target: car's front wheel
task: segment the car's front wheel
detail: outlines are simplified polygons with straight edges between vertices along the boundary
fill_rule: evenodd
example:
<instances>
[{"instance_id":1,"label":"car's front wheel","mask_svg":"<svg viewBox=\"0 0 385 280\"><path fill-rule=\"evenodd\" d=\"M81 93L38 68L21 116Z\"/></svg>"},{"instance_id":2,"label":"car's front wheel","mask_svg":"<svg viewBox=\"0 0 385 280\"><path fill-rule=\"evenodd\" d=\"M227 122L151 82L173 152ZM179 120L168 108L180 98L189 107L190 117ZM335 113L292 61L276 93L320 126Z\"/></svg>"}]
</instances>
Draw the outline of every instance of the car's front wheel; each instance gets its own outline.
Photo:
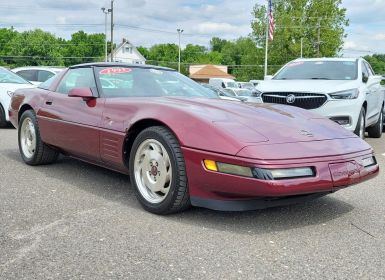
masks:
<instances>
[{"instance_id":1,"label":"car's front wheel","mask_svg":"<svg viewBox=\"0 0 385 280\"><path fill-rule=\"evenodd\" d=\"M60 153L47 145L41 140L40 133L35 113L31 109L23 113L20 119L18 131L18 138L19 150L23 161L29 165L37 165L48 164L56 161Z\"/></svg>"},{"instance_id":2,"label":"car's front wheel","mask_svg":"<svg viewBox=\"0 0 385 280\"><path fill-rule=\"evenodd\" d=\"M154 126L144 130L138 135L133 144L130 155L130 162L129 164L131 183L134 186L136 195L139 201L146 210L156 214L168 214L181 211L189 207L190 203L185 163L181 149L177 139L169 129L161 126Z\"/></svg>"},{"instance_id":3,"label":"car's front wheel","mask_svg":"<svg viewBox=\"0 0 385 280\"><path fill-rule=\"evenodd\" d=\"M355 130L354 133L362 139L366 138L365 137L365 130L366 120L365 122L366 111L364 107L362 107L360 113L358 120L358 122Z\"/></svg>"},{"instance_id":4,"label":"car's front wheel","mask_svg":"<svg viewBox=\"0 0 385 280\"><path fill-rule=\"evenodd\" d=\"M383 130L383 111L381 108L380 114L378 120L376 124L372 126L367 129L369 137L376 138L381 138Z\"/></svg>"},{"instance_id":5,"label":"car's front wheel","mask_svg":"<svg viewBox=\"0 0 385 280\"><path fill-rule=\"evenodd\" d=\"M4 109L2 105L0 103L0 128L4 128L7 127L8 123L7 123Z\"/></svg>"}]
</instances>

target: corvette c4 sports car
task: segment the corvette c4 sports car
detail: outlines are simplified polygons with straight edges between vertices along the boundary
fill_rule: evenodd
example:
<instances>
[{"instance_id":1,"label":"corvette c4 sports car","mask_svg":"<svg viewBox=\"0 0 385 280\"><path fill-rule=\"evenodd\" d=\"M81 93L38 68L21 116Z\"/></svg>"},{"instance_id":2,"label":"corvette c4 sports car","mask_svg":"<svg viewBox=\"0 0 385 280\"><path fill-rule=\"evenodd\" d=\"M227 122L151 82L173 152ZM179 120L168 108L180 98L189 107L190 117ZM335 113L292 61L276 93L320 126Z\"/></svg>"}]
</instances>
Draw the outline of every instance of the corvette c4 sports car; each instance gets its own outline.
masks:
<instances>
[{"instance_id":1,"label":"corvette c4 sports car","mask_svg":"<svg viewBox=\"0 0 385 280\"><path fill-rule=\"evenodd\" d=\"M146 210L160 215L184 210L191 205L220 210L241 211L291 203L321 196L373 177L380 171L372 148L357 136L329 120L299 108L275 104L249 104L218 99L197 83L170 69L152 66L129 65L112 63L96 63L73 66L42 84L38 88L18 90L13 96L9 110L10 120L18 130L19 149L23 160L30 165L54 163L60 153L130 175L131 183L140 202Z\"/></svg>"}]
</instances>

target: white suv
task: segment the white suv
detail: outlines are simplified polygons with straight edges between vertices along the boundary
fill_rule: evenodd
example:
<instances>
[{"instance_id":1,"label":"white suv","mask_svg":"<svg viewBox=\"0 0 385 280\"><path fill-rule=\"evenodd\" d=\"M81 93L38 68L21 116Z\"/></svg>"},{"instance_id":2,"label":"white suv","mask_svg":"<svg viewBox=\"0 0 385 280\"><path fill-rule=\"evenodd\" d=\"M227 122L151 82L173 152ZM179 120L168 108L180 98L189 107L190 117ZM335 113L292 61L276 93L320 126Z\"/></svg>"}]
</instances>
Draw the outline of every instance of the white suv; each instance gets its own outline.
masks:
<instances>
[{"instance_id":1,"label":"white suv","mask_svg":"<svg viewBox=\"0 0 385 280\"><path fill-rule=\"evenodd\" d=\"M313 111L334 121L363 138L366 130L370 137L380 138L383 130L383 122L384 94L382 93L381 76L376 76L368 62L361 58L357 59L341 58L318 58L314 59L298 59L288 63L277 72L270 80L266 80L260 83L257 88L260 92L263 103L276 103L296 106Z\"/></svg>"},{"instance_id":2,"label":"white suv","mask_svg":"<svg viewBox=\"0 0 385 280\"><path fill-rule=\"evenodd\" d=\"M18 89L35 87L32 84L16 74L0 66L0 128L7 127L9 120L8 109L11 99L13 92Z\"/></svg>"}]
</instances>

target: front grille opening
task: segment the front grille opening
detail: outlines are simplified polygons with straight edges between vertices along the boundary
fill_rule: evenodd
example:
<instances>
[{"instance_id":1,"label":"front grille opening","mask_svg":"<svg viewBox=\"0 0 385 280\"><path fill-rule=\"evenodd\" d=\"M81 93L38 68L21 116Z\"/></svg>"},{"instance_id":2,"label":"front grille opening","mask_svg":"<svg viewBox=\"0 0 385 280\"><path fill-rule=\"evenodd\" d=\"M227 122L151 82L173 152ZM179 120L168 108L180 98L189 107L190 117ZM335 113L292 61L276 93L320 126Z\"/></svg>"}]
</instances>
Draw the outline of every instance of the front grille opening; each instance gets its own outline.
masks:
<instances>
[{"instance_id":1,"label":"front grille opening","mask_svg":"<svg viewBox=\"0 0 385 280\"><path fill-rule=\"evenodd\" d=\"M285 92L270 92L262 94L262 99L264 103L272 103L288 105L299 107L305 109L315 109L321 107L327 100L327 96L323 94L311 93L286 92Z\"/></svg>"}]
</instances>

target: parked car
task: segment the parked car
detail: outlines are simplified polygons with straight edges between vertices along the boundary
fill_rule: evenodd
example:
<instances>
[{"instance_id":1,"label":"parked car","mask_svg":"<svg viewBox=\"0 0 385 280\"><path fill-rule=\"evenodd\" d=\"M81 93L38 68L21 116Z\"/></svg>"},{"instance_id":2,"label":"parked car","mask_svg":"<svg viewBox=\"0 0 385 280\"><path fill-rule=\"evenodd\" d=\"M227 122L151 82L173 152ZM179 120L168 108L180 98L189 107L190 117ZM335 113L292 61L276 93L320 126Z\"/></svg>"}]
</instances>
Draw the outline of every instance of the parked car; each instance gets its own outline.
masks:
<instances>
[{"instance_id":1,"label":"parked car","mask_svg":"<svg viewBox=\"0 0 385 280\"><path fill-rule=\"evenodd\" d=\"M247 98L247 102L260 103L261 103L260 96L260 92L257 90L253 88L252 90L244 88L240 88L239 83L231 79L217 78L210 78L209 81L209 85L214 86L214 87L223 89L228 93L235 97L245 97Z\"/></svg>"},{"instance_id":2,"label":"parked car","mask_svg":"<svg viewBox=\"0 0 385 280\"><path fill-rule=\"evenodd\" d=\"M9 121L8 109L13 92L17 89L22 88L28 88L33 87L33 85L19 76L12 72L0 66L0 128L3 128L7 126Z\"/></svg>"},{"instance_id":3,"label":"parked car","mask_svg":"<svg viewBox=\"0 0 385 280\"><path fill-rule=\"evenodd\" d=\"M209 85L213 86L217 88L222 88L226 89L228 88L233 89L237 89L239 88L237 82L236 83L233 79L219 78L210 78L209 81Z\"/></svg>"},{"instance_id":4,"label":"parked car","mask_svg":"<svg viewBox=\"0 0 385 280\"><path fill-rule=\"evenodd\" d=\"M384 96L380 85L381 77L375 75L371 67L368 62L361 58L357 59L341 58L316 58L314 59L298 59L288 63L273 76L271 80L266 80L257 87L262 93L262 100L266 103L276 103L296 106L313 111L334 121L363 138L365 137L365 131L367 131L370 137L380 138L383 130L383 121Z\"/></svg>"},{"instance_id":5,"label":"parked car","mask_svg":"<svg viewBox=\"0 0 385 280\"><path fill-rule=\"evenodd\" d=\"M39 85L40 83L44 82L58 73L59 73L65 68L63 67L44 67L26 66L28 67L23 67L15 68L10 71L12 71L35 85Z\"/></svg>"},{"instance_id":6,"label":"parked car","mask_svg":"<svg viewBox=\"0 0 385 280\"><path fill-rule=\"evenodd\" d=\"M15 91L9 111L11 121L18 129L18 139L20 154L25 163L31 165L47 164L55 161L60 153L130 175L132 185L138 199L144 208L153 213L164 214L182 211L191 205L220 210L248 210L291 203L322 196L356 183L364 181L378 174L379 168L371 147L363 140L331 121L299 108L274 104L251 105L243 102L225 102L213 97L202 87L188 78L171 69L146 65L130 65L114 63L94 63L73 66L40 88ZM109 80L116 87L102 86L101 79ZM168 83L173 83L175 92L162 87Z\"/></svg>"},{"instance_id":7,"label":"parked car","mask_svg":"<svg viewBox=\"0 0 385 280\"><path fill-rule=\"evenodd\" d=\"M255 87L252 83L248 82L238 82L238 84L239 88L251 90L249 91L255 91L256 88Z\"/></svg>"},{"instance_id":8,"label":"parked car","mask_svg":"<svg viewBox=\"0 0 385 280\"><path fill-rule=\"evenodd\" d=\"M201 85L212 92L221 99L232 101L244 101L248 99L246 98L240 98L236 96L232 95L224 90L207 84L202 83Z\"/></svg>"}]
</instances>

